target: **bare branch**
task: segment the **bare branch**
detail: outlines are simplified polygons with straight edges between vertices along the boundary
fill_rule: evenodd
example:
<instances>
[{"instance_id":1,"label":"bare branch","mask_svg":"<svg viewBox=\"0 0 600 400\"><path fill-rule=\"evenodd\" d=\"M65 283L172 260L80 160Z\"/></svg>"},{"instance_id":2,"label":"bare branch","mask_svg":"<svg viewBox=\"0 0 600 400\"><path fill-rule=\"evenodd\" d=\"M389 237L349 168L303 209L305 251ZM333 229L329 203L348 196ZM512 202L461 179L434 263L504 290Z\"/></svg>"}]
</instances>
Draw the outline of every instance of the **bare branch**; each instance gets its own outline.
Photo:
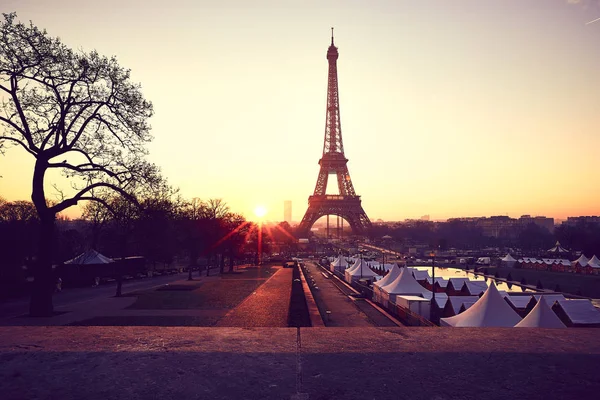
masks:
<instances>
[{"instance_id":1,"label":"bare branch","mask_svg":"<svg viewBox=\"0 0 600 400\"><path fill-rule=\"evenodd\" d=\"M24 149L35 157L37 154L30 149L30 148L26 146L26 144L21 141L17 139L12 137L0 136L0 141L5 140L11 141L15 142L24 148Z\"/></svg>"}]
</instances>

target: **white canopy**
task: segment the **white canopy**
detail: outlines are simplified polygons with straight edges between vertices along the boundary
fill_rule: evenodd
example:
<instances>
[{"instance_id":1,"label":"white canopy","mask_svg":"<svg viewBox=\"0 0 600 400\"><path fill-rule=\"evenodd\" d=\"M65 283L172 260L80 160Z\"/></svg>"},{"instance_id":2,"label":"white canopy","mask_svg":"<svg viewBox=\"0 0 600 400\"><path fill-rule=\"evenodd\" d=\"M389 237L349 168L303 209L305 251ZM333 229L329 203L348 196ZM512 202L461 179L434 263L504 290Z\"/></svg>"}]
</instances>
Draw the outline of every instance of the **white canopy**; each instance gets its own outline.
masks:
<instances>
[{"instance_id":1,"label":"white canopy","mask_svg":"<svg viewBox=\"0 0 600 400\"><path fill-rule=\"evenodd\" d=\"M581 254L581 255L577 260L573 261L573 265L578 264L583 267L587 265L589 261L590 260L586 258L584 254Z\"/></svg>"},{"instance_id":2,"label":"white canopy","mask_svg":"<svg viewBox=\"0 0 600 400\"><path fill-rule=\"evenodd\" d=\"M522 321L515 325L515 327L529 327L552 328L567 328L564 324L552 310L546 301L539 301L536 305Z\"/></svg>"},{"instance_id":3,"label":"white canopy","mask_svg":"<svg viewBox=\"0 0 600 400\"><path fill-rule=\"evenodd\" d=\"M382 291L389 294L398 294L421 295L430 294L431 292L426 289L417 282L408 269L404 268L395 280L388 284L384 286L380 286Z\"/></svg>"},{"instance_id":4,"label":"white canopy","mask_svg":"<svg viewBox=\"0 0 600 400\"><path fill-rule=\"evenodd\" d=\"M398 267L398 265L394 264L389 272L380 280L374 283L375 286L381 287L386 285L390 283L397 278L403 269L403 268Z\"/></svg>"},{"instance_id":5,"label":"white canopy","mask_svg":"<svg viewBox=\"0 0 600 400\"><path fill-rule=\"evenodd\" d=\"M368 262L360 258L357 258L352 266L348 267L346 270L346 271L350 271L362 265L366 267L368 267Z\"/></svg>"},{"instance_id":6,"label":"white canopy","mask_svg":"<svg viewBox=\"0 0 600 400\"><path fill-rule=\"evenodd\" d=\"M600 268L600 259L594 255L593 256L588 262L588 266L592 267L593 268Z\"/></svg>"},{"instance_id":7,"label":"white canopy","mask_svg":"<svg viewBox=\"0 0 600 400\"><path fill-rule=\"evenodd\" d=\"M363 260L358 260L352 268L345 271L345 275L347 282L353 279L368 278L373 278L379 275L371 270L367 262Z\"/></svg>"},{"instance_id":8,"label":"white canopy","mask_svg":"<svg viewBox=\"0 0 600 400\"><path fill-rule=\"evenodd\" d=\"M64 264L86 265L95 264L106 264L114 262L113 260L97 252L96 250L90 249L70 260L64 262Z\"/></svg>"},{"instance_id":9,"label":"white canopy","mask_svg":"<svg viewBox=\"0 0 600 400\"><path fill-rule=\"evenodd\" d=\"M494 283L492 282L482 297L472 306L462 313L452 317L444 318L440 319L440 326L465 327L512 327L522 319L504 300L498 291Z\"/></svg>"},{"instance_id":10,"label":"white canopy","mask_svg":"<svg viewBox=\"0 0 600 400\"><path fill-rule=\"evenodd\" d=\"M516 262L517 260L509 254L508 254L500 260L503 262Z\"/></svg>"},{"instance_id":11,"label":"white canopy","mask_svg":"<svg viewBox=\"0 0 600 400\"><path fill-rule=\"evenodd\" d=\"M347 267L348 265L348 263L345 258L341 255L340 255L332 262L332 266L335 267Z\"/></svg>"}]
</instances>

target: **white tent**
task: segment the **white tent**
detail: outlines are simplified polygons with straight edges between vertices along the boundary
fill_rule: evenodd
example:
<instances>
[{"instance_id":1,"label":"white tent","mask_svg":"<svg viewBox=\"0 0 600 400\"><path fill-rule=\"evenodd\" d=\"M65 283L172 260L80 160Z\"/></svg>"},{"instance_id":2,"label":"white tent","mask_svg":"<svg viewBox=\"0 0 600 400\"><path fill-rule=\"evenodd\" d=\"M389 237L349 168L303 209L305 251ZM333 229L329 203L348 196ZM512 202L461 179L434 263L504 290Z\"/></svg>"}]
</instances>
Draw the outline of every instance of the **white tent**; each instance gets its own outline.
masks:
<instances>
[{"instance_id":1,"label":"white tent","mask_svg":"<svg viewBox=\"0 0 600 400\"><path fill-rule=\"evenodd\" d=\"M352 268L346 269L345 274L345 279L349 284L350 282L365 278L373 281L377 275L376 273L371 270L367 262L359 259Z\"/></svg>"},{"instance_id":2,"label":"white tent","mask_svg":"<svg viewBox=\"0 0 600 400\"><path fill-rule=\"evenodd\" d=\"M508 254L500 260L503 267L509 267L509 268L513 267L517 260L509 254Z\"/></svg>"},{"instance_id":3,"label":"white tent","mask_svg":"<svg viewBox=\"0 0 600 400\"><path fill-rule=\"evenodd\" d=\"M368 266L368 262L360 258L357 258L351 266L347 267L346 271L350 271L356 268L362 264Z\"/></svg>"},{"instance_id":4,"label":"white tent","mask_svg":"<svg viewBox=\"0 0 600 400\"><path fill-rule=\"evenodd\" d=\"M380 280L373 285L380 287L381 287L386 285L390 283L398 277L403 268L398 266L399 265L394 264L389 272Z\"/></svg>"},{"instance_id":5,"label":"white tent","mask_svg":"<svg viewBox=\"0 0 600 400\"><path fill-rule=\"evenodd\" d=\"M341 255L339 255L330 265L330 269L332 272L339 271L337 272L342 272L348 267L348 263L345 258Z\"/></svg>"},{"instance_id":6,"label":"white tent","mask_svg":"<svg viewBox=\"0 0 600 400\"><path fill-rule=\"evenodd\" d=\"M412 275L411 271L405 268L404 268L396 279L390 283L382 287L380 287L382 292L382 304L387 307L390 302L395 303L395 299L396 295L412 295L426 297L427 293L431 297L431 292L426 289L418 283Z\"/></svg>"},{"instance_id":7,"label":"white tent","mask_svg":"<svg viewBox=\"0 0 600 400\"><path fill-rule=\"evenodd\" d=\"M589 261L584 254L580 254L582 255L576 260L572 262L572 266L576 266L578 265L582 267L588 266L587 265Z\"/></svg>"},{"instance_id":8,"label":"white tent","mask_svg":"<svg viewBox=\"0 0 600 400\"><path fill-rule=\"evenodd\" d=\"M440 326L465 327L512 327L522 319L504 300L493 282L492 282L482 297L472 306L462 313L452 317L444 318L440 319Z\"/></svg>"},{"instance_id":9,"label":"white tent","mask_svg":"<svg viewBox=\"0 0 600 400\"><path fill-rule=\"evenodd\" d=\"M81 254L74 258L64 262L64 264L84 265L99 264L104 264L113 263L113 260L101 254L95 250L91 249Z\"/></svg>"},{"instance_id":10,"label":"white tent","mask_svg":"<svg viewBox=\"0 0 600 400\"><path fill-rule=\"evenodd\" d=\"M588 262L588 266L596 269L600 268L600 259L594 255L593 256Z\"/></svg>"},{"instance_id":11,"label":"white tent","mask_svg":"<svg viewBox=\"0 0 600 400\"><path fill-rule=\"evenodd\" d=\"M552 310L546 301L539 301L536 305L522 321L515 325L515 327L529 327L552 328L567 328L564 324Z\"/></svg>"},{"instance_id":12,"label":"white tent","mask_svg":"<svg viewBox=\"0 0 600 400\"><path fill-rule=\"evenodd\" d=\"M386 285L392 282L399 276L401 272L404 268L397 266L399 265L394 264L390 271L382 279L378 281L373 284L373 300L376 302L381 302L381 296L382 294L381 287Z\"/></svg>"},{"instance_id":13,"label":"white tent","mask_svg":"<svg viewBox=\"0 0 600 400\"><path fill-rule=\"evenodd\" d=\"M569 253L569 251L561 246L559 241L557 241L554 247L550 249L547 250L547 252L560 254Z\"/></svg>"}]
</instances>

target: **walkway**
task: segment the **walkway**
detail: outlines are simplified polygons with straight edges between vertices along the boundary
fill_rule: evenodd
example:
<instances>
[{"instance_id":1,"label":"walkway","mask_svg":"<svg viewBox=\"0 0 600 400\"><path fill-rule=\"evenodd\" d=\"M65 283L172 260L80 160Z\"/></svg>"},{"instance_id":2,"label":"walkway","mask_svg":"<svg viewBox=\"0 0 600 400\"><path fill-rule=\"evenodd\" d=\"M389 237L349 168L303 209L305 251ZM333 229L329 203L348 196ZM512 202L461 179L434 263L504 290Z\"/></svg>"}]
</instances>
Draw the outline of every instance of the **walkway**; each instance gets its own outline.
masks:
<instances>
[{"instance_id":1,"label":"walkway","mask_svg":"<svg viewBox=\"0 0 600 400\"><path fill-rule=\"evenodd\" d=\"M337 285L344 285L335 282L333 277L326 278L323 274L320 268L311 262L307 262L306 265L309 275L307 280L314 279L316 286L320 289L312 291L317 305L327 327L351 327L396 326L394 323L370 305L363 299L352 299L345 293L350 293L351 291L342 286L340 290Z\"/></svg>"},{"instance_id":2,"label":"walkway","mask_svg":"<svg viewBox=\"0 0 600 400\"><path fill-rule=\"evenodd\" d=\"M215 326L222 327L288 327L288 314L291 295L292 273L292 268L279 268L271 278L270 278L240 304L219 321Z\"/></svg>"}]
</instances>

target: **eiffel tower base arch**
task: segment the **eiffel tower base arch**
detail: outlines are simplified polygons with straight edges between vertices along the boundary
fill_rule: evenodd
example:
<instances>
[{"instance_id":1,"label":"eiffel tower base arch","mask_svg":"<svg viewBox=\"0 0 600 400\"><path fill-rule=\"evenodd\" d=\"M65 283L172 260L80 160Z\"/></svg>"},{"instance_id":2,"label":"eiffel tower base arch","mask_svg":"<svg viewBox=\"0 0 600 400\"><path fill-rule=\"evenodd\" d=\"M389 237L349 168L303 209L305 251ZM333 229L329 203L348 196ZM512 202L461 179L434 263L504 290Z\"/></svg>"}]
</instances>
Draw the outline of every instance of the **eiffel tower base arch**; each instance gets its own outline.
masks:
<instances>
[{"instance_id":1,"label":"eiffel tower base arch","mask_svg":"<svg viewBox=\"0 0 600 400\"><path fill-rule=\"evenodd\" d=\"M296 237L307 237L314 223L320 218L327 215L336 215L346 220L352 229L353 234L358 235L366 235L371 225L371 223L361 205L361 201L359 196L350 196L328 195L320 196L314 195L309 197L309 206L301 222L296 231Z\"/></svg>"}]
</instances>

